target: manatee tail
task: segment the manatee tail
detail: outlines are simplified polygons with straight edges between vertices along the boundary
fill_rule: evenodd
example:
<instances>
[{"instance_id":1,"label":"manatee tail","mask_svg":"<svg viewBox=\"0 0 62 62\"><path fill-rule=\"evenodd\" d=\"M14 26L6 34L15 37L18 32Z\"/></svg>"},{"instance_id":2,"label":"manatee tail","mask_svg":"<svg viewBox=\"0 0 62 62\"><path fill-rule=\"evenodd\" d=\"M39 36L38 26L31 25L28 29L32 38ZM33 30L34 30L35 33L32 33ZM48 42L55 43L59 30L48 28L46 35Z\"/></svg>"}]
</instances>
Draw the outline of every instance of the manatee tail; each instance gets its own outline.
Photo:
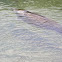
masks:
<instances>
[{"instance_id":1,"label":"manatee tail","mask_svg":"<svg viewBox=\"0 0 62 62\"><path fill-rule=\"evenodd\" d=\"M57 32L62 35L62 26L58 24L53 24L55 25L50 24L52 25L42 25L42 27L44 27L46 29L53 30Z\"/></svg>"}]
</instances>

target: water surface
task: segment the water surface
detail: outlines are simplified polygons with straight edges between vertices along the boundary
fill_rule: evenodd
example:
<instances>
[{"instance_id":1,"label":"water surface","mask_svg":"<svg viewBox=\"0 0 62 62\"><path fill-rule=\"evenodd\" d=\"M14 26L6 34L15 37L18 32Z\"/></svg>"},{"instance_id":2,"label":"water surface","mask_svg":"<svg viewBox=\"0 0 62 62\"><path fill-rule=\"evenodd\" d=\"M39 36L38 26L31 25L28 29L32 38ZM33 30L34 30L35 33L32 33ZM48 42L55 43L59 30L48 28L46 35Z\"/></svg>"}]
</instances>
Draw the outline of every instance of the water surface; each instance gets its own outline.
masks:
<instances>
[{"instance_id":1,"label":"water surface","mask_svg":"<svg viewBox=\"0 0 62 62\"><path fill-rule=\"evenodd\" d=\"M62 35L61 35L57 32L53 31L40 28L38 28L28 24L22 20L19 20L16 15L12 9L16 8L17 9L23 9L28 10L32 12L34 12L47 17L48 18L49 18L57 22L62 25L62 0L10 0L12 1L8 0L0 0L0 62L62 62Z\"/></svg>"}]
</instances>

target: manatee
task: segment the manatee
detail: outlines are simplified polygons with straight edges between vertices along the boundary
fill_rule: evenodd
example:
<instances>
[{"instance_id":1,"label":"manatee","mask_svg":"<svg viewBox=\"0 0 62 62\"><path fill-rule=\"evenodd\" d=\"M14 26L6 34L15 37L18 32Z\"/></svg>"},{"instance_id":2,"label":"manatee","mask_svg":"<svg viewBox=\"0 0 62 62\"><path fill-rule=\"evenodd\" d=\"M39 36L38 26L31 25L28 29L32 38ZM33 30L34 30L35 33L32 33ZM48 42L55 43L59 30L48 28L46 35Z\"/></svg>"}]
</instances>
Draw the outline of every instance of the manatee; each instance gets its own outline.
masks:
<instances>
[{"instance_id":1,"label":"manatee","mask_svg":"<svg viewBox=\"0 0 62 62\"><path fill-rule=\"evenodd\" d=\"M37 26L35 27L46 29L53 30L62 34L62 26L57 22L53 20L51 20L48 18L44 16L40 15L39 14L28 11L26 10L19 9L15 10L15 11L18 17L24 21L25 22L32 25Z\"/></svg>"}]
</instances>

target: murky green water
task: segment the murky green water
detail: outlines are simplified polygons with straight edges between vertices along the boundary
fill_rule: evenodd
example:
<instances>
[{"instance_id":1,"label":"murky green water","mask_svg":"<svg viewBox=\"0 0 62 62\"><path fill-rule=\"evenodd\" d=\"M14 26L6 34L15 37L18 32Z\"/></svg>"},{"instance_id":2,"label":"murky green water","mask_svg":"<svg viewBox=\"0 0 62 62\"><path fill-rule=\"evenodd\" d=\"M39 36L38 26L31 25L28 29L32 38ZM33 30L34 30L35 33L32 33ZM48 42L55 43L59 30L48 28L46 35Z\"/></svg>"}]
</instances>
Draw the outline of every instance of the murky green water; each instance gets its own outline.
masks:
<instances>
[{"instance_id":1,"label":"murky green water","mask_svg":"<svg viewBox=\"0 0 62 62\"><path fill-rule=\"evenodd\" d=\"M26 23L21 20L19 20L13 10L14 8L19 9L23 9L31 11L31 12L35 12L42 15L46 16L46 17L56 21L60 24L62 25L62 0L0 0L0 62L62 62L62 35L54 31L43 29L35 27Z\"/></svg>"}]
</instances>

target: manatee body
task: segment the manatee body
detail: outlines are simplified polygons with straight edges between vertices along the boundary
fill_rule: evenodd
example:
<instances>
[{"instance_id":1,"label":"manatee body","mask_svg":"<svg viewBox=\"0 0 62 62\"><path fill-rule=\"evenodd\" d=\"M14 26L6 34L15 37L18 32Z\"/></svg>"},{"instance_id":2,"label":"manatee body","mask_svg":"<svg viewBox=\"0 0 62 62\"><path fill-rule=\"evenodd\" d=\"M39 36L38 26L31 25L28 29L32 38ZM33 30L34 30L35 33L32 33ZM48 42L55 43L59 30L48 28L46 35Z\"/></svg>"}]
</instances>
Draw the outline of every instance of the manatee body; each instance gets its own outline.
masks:
<instances>
[{"instance_id":1,"label":"manatee body","mask_svg":"<svg viewBox=\"0 0 62 62\"><path fill-rule=\"evenodd\" d=\"M15 10L17 15L18 15L18 17L29 24L31 24L37 27L42 28L48 29L51 30L55 30L57 32L62 33L62 26L56 22L45 17L46 16L39 15L35 13L30 12L25 10Z\"/></svg>"}]
</instances>

